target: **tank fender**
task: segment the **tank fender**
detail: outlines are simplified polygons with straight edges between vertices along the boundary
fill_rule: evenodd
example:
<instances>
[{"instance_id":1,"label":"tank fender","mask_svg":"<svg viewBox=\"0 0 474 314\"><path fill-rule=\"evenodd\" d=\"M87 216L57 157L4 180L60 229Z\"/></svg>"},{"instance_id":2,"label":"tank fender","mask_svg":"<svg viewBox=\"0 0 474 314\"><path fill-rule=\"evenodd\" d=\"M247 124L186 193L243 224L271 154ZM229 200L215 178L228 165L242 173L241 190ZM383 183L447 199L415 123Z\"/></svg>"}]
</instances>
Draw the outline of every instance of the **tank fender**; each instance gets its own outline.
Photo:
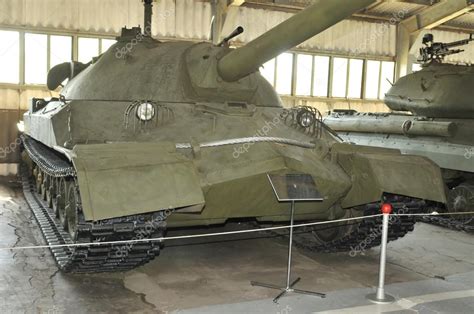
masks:
<instances>
[{"instance_id":1,"label":"tank fender","mask_svg":"<svg viewBox=\"0 0 474 314\"><path fill-rule=\"evenodd\" d=\"M333 157L351 177L352 187L342 201L342 207L347 208L380 201L384 193L394 194L438 202L446 204L445 189L440 168L427 158L419 156L403 155L397 150L353 145L338 143L333 146Z\"/></svg>"},{"instance_id":2,"label":"tank fender","mask_svg":"<svg viewBox=\"0 0 474 314\"><path fill-rule=\"evenodd\" d=\"M200 212L204 206L204 197L197 171L193 163L176 152L175 143L114 143L110 144L98 144L78 145L74 147L73 162L77 172L77 180L80 188L83 212L86 220L98 220L146 213L167 209L179 209L176 211L193 212Z\"/></svg>"}]
</instances>

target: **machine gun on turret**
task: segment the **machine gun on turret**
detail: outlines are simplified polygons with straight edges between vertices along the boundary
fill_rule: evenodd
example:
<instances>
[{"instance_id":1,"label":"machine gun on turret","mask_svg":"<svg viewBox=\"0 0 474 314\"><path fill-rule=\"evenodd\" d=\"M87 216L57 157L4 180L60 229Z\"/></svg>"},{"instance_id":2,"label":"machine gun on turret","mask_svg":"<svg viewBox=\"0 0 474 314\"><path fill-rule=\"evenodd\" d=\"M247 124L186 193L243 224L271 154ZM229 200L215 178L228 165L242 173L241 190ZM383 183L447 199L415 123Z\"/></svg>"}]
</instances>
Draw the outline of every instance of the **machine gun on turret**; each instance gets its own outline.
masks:
<instances>
[{"instance_id":1,"label":"machine gun on turret","mask_svg":"<svg viewBox=\"0 0 474 314\"><path fill-rule=\"evenodd\" d=\"M423 38L423 45L424 47L420 49L420 57L418 61L425 65L431 64L432 62L441 63L446 56L463 52L466 50L460 49L453 49L453 48L466 45L473 41L473 35L472 33L468 39L448 43L434 42L434 38L433 34L426 34Z\"/></svg>"}]
</instances>

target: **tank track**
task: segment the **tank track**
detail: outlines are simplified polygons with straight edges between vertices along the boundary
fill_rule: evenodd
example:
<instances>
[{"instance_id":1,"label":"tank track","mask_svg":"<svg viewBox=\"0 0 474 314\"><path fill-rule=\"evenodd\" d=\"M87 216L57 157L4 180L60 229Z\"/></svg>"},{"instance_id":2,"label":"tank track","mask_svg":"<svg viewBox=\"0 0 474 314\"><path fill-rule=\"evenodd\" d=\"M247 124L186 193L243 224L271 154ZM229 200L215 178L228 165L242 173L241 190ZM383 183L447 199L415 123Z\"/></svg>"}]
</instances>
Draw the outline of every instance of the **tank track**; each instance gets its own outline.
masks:
<instances>
[{"instance_id":1,"label":"tank track","mask_svg":"<svg viewBox=\"0 0 474 314\"><path fill-rule=\"evenodd\" d=\"M465 222L455 218L451 218L439 216L426 216L419 218L419 221L432 224L453 230L459 231L463 231L469 233L474 233L474 218L470 219L470 220Z\"/></svg>"},{"instance_id":2,"label":"tank track","mask_svg":"<svg viewBox=\"0 0 474 314\"><path fill-rule=\"evenodd\" d=\"M350 252L356 254L381 244L381 236L382 216L360 220L351 221L344 225L339 225L338 227L330 226L327 228L346 228L344 235L334 240L325 242L316 239L313 233L316 227L307 227L300 231L295 230L293 241L296 247L306 250L325 253ZM417 219L413 216L403 216L397 217L393 216L389 223L388 241L393 241L403 237L409 232L413 231ZM410 200L399 197L394 197L391 203L393 207L394 213L415 213L420 212L424 205L424 201L418 200ZM374 215L380 214L380 204L369 204L360 209L355 209L350 211L359 213L351 217ZM270 232L274 235L287 236L286 231L278 230Z\"/></svg>"},{"instance_id":3,"label":"tank track","mask_svg":"<svg viewBox=\"0 0 474 314\"><path fill-rule=\"evenodd\" d=\"M37 192L33 180L24 164L22 170L22 184L25 198L32 211L44 237L48 245L58 245L78 243L91 243L153 238L163 236L165 229L164 217L159 213L130 216L92 222L84 221L80 214L75 241L64 229L53 211ZM69 247L51 247L51 252L58 266L62 271L72 273L87 273L125 271L138 267L152 260L160 253L161 243L151 242L95 245ZM46 173L56 178L66 177L70 180L75 180L75 172L71 173L71 165L59 156L51 151L45 146L28 137L22 136L23 144L25 150L36 166Z\"/></svg>"}]
</instances>

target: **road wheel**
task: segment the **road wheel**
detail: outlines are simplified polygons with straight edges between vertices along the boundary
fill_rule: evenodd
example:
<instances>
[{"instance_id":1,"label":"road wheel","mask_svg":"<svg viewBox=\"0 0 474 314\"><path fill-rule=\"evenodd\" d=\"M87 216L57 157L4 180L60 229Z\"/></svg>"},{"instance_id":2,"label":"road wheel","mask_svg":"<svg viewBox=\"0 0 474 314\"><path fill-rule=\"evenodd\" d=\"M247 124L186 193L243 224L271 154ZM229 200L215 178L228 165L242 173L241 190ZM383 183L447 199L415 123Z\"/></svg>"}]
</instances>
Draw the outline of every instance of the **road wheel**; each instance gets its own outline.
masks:
<instances>
[{"instance_id":1,"label":"road wheel","mask_svg":"<svg viewBox=\"0 0 474 314\"><path fill-rule=\"evenodd\" d=\"M64 229L68 228L67 227L66 212L66 202L67 192L66 187L67 183L65 179L61 178L58 178L57 185L57 194L54 200L53 204L53 208L60 222Z\"/></svg>"},{"instance_id":2,"label":"road wheel","mask_svg":"<svg viewBox=\"0 0 474 314\"><path fill-rule=\"evenodd\" d=\"M463 183L455 187L449 191L447 197L448 201L447 205L449 213L454 213L467 212L474 211L474 183ZM473 222L474 219L472 215L452 215L452 218L461 222L469 224Z\"/></svg>"},{"instance_id":3,"label":"road wheel","mask_svg":"<svg viewBox=\"0 0 474 314\"><path fill-rule=\"evenodd\" d=\"M78 216L78 210L79 210L78 206L80 202L79 199L79 195L74 181L72 180L67 182L67 196L65 209L66 213L66 217L67 229L72 239L75 240L77 236Z\"/></svg>"}]
</instances>

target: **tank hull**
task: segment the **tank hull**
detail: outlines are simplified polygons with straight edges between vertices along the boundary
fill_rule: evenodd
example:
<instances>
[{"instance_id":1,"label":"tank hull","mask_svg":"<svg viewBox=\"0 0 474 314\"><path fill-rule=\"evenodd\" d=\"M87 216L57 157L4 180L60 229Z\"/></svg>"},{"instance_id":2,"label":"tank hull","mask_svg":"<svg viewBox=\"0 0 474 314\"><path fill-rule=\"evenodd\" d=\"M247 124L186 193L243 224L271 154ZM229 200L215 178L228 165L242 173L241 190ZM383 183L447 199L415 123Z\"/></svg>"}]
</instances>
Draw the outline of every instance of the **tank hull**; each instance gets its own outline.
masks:
<instances>
[{"instance_id":1,"label":"tank hull","mask_svg":"<svg viewBox=\"0 0 474 314\"><path fill-rule=\"evenodd\" d=\"M471 158L474 141L472 137L474 133L474 119L461 119L429 118L411 115L379 113L352 113L336 112L324 118L324 122L336 131L346 141L361 145L399 149L403 154L423 156L429 158L444 169L470 173L474 173L474 164ZM430 124L430 129L421 127L414 131L416 125ZM407 125L412 126L407 129Z\"/></svg>"},{"instance_id":2,"label":"tank hull","mask_svg":"<svg viewBox=\"0 0 474 314\"><path fill-rule=\"evenodd\" d=\"M173 208L177 214L170 217L169 223L174 226L184 226L217 224L233 218L255 218L261 221L284 221L288 219L287 205L278 203L266 178L267 173L307 173L312 175L324 198L324 202L302 204L297 214L297 220L327 219L344 215L344 209L374 202L381 199L383 193L398 194L441 202L440 182L436 182L438 171L431 163L415 157L399 160L400 152L392 150L370 150L339 145L327 133L317 140L288 125L282 116L289 111L279 108L260 108L252 106L237 109L225 104L213 105L162 103L160 109L164 112L157 121L147 126L127 125L123 115L131 104L124 102L71 101L67 103L50 102L43 111L25 114L26 134L50 148L67 155L76 172L82 200L82 211L87 222L158 211ZM405 172L412 175L420 169L425 169L434 179L430 188L420 189L402 183L406 178L400 175L384 181L385 172L383 167L397 173ZM303 143L309 143L312 148L281 144L270 141L257 143L247 142L225 145L222 141L263 136L280 139L284 138ZM107 119L89 114L96 105L109 114ZM351 193L351 187L361 185L363 175L368 177L365 190ZM390 182L401 182L396 187ZM184 123L193 120L193 125ZM205 143L219 143L213 146Z\"/></svg>"}]
</instances>

